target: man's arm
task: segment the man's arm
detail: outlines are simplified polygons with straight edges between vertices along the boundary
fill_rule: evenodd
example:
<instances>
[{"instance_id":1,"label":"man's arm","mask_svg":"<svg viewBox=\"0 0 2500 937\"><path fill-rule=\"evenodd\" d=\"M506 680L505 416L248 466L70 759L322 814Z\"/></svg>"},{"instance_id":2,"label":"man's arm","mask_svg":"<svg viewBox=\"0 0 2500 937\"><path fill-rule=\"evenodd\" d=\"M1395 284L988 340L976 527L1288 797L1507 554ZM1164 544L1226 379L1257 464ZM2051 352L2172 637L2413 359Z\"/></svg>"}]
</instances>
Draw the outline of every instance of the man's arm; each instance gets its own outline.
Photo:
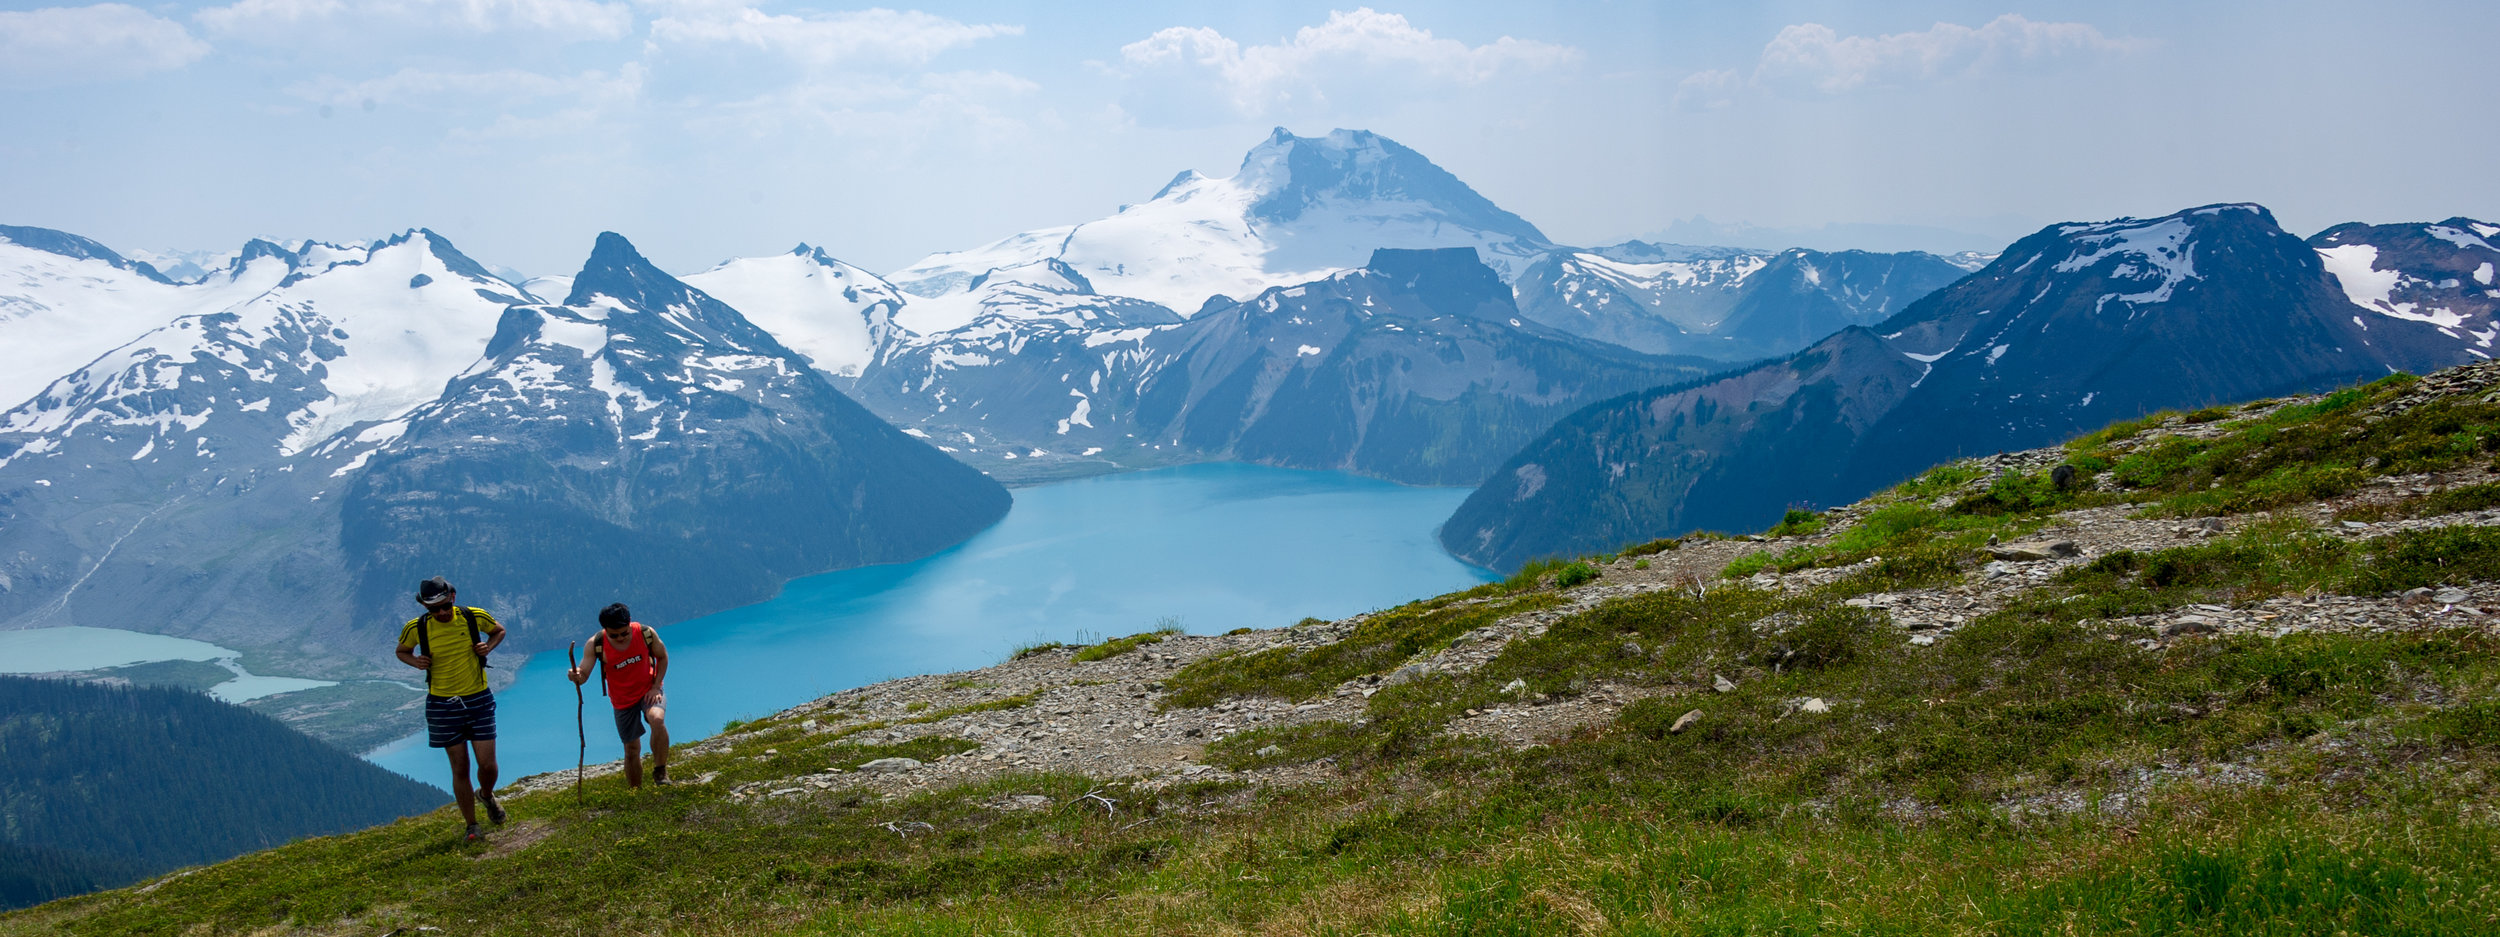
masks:
<instances>
[{"instance_id":1,"label":"man's arm","mask_svg":"<svg viewBox=\"0 0 2500 937\"><path fill-rule=\"evenodd\" d=\"M488 615L485 628L488 636L485 641L475 645L473 649L478 656L482 658L491 653L505 638L507 634L506 629L497 621Z\"/></svg>"},{"instance_id":2,"label":"man's arm","mask_svg":"<svg viewBox=\"0 0 2500 937\"><path fill-rule=\"evenodd\" d=\"M658 637L655 630L646 630L645 636L649 651L653 658L654 672L651 691L656 694L661 691L669 663L669 659L665 646Z\"/></svg>"},{"instance_id":3,"label":"man's arm","mask_svg":"<svg viewBox=\"0 0 2500 937\"><path fill-rule=\"evenodd\" d=\"M412 625L403 628L396 651L397 658L405 664L421 670L430 669L431 658L413 653L417 645L417 636L416 628L422 625Z\"/></svg>"},{"instance_id":4,"label":"man's arm","mask_svg":"<svg viewBox=\"0 0 2500 937\"><path fill-rule=\"evenodd\" d=\"M590 640L583 642L582 646L584 651L579 661L568 673L569 678L577 684L585 683L597 665L600 643L600 634L595 633Z\"/></svg>"}]
</instances>

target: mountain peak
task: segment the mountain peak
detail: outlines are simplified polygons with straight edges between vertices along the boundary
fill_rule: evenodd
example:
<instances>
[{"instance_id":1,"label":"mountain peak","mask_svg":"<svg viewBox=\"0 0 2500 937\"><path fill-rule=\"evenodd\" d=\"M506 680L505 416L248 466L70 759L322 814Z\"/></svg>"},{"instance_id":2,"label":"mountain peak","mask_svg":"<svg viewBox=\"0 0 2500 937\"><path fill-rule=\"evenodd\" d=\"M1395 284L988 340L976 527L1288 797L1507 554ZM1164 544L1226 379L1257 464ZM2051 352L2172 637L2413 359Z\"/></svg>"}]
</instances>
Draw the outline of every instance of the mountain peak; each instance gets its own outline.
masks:
<instances>
[{"instance_id":1,"label":"mountain peak","mask_svg":"<svg viewBox=\"0 0 2500 937\"><path fill-rule=\"evenodd\" d=\"M161 283L172 282L149 264L128 260L104 245L91 239L57 230L37 227L0 225L0 240L26 247L76 259L94 259L134 272Z\"/></svg>"},{"instance_id":2,"label":"mountain peak","mask_svg":"<svg viewBox=\"0 0 2500 937\"><path fill-rule=\"evenodd\" d=\"M595 296L604 295L638 308L655 309L677 302L692 289L652 264L623 236L614 232L601 232L592 252L574 281L572 290L563 303L569 306L585 305Z\"/></svg>"},{"instance_id":3,"label":"mountain peak","mask_svg":"<svg viewBox=\"0 0 2500 937\"><path fill-rule=\"evenodd\" d=\"M1400 201L1421 203L1458 224L1540 243L1551 243L1534 225L1501 208L1416 151L1370 131L1337 129L1320 138L1301 138L1280 127L1246 155L1234 183L1255 198L1248 215L1255 220L1281 224L1295 221L1307 210L1328 201Z\"/></svg>"}]
</instances>

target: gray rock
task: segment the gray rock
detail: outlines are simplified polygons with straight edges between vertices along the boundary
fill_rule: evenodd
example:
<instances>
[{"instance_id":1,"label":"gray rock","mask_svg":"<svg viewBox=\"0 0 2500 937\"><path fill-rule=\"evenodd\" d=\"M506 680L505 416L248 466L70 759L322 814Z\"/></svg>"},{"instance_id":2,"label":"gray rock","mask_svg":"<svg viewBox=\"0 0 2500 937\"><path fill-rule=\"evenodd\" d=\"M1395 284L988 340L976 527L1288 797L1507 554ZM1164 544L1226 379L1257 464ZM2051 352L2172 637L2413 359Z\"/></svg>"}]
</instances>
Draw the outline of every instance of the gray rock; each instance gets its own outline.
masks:
<instances>
[{"instance_id":1,"label":"gray rock","mask_svg":"<svg viewBox=\"0 0 2500 937\"><path fill-rule=\"evenodd\" d=\"M1390 674L1382 681L1384 685L1395 685L1413 681L1429 675L1432 671L1429 665L1418 662L1405 665Z\"/></svg>"},{"instance_id":2,"label":"gray rock","mask_svg":"<svg viewBox=\"0 0 2500 937\"><path fill-rule=\"evenodd\" d=\"M1515 678L1503 686L1500 691L1503 695L1514 695L1526 691L1527 685L1523 679Z\"/></svg>"},{"instance_id":3,"label":"gray rock","mask_svg":"<svg viewBox=\"0 0 2500 937\"><path fill-rule=\"evenodd\" d=\"M1997 560L2012 562L2033 562L2080 555L2081 549L2071 541L2022 541L1988 547L1987 552Z\"/></svg>"},{"instance_id":4,"label":"gray rock","mask_svg":"<svg viewBox=\"0 0 2500 937\"><path fill-rule=\"evenodd\" d=\"M1830 704L1820 697L1809 697L1797 703L1797 711L1802 713L1817 714L1829 713L1831 709Z\"/></svg>"},{"instance_id":5,"label":"gray rock","mask_svg":"<svg viewBox=\"0 0 2500 937\"><path fill-rule=\"evenodd\" d=\"M1260 749L1254 752L1254 757L1274 757L1284 754L1284 750L1279 746L1271 744Z\"/></svg>"},{"instance_id":6,"label":"gray rock","mask_svg":"<svg viewBox=\"0 0 2500 937\"><path fill-rule=\"evenodd\" d=\"M2347 520L2342 522L2341 526L2345 529L2350 530L2363 530L2368 529L2370 525L2363 522Z\"/></svg>"},{"instance_id":7,"label":"gray rock","mask_svg":"<svg viewBox=\"0 0 2500 937\"><path fill-rule=\"evenodd\" d=\"M2217 633L2218 629L2211 619L2196 615L2185 615L2174 620L2162 629L2162 634L2166 637L2175 637L2186 635Z\"/></svg>"},{"instance_id":8,"label":"gray rock","mask_svg":"<svg viewBox=\"0 0 2500 937\"><path fill-rule=\"evenodd\" d=\"M1738 686L1723 675L1714 675L1713 688L1716 692L1727 693L1735 690Z\"/></svg>"},{"instance_id":9,"label":"gray rock","mask_svg":"<svg viewBox=\"0 0 2500 937\"><path fill-rule=\"evenodd\" d=\"M2469 600L2470 595L2462 589L2449 588L2438 591L2433 597L2433 601L2443 604L2451 605L2463 603Z\"/></svg>"},{"instance_id":10,"label":"gray rock","mask_svg":"<svg viewBox=\"0 0 2500 937\"><path fill-rule=\"evenodd\" d=\"M871 773L905 773L923 768L924 763L916 759L904 757L888 757L873 760L860 765L858 770Z\"/></svg>"},{"instance_id":11,"label":"gray rock","mask_svg":"<svg viewBox=\"0 0 2500 937\"><path fill-rule=\"evenodd\" d=\"M1671 724L1668 730L1670 734L1680 734L1697 722L1702 716L1701 710L1695 709L1683 714Z\"/></svg>"},{"instance_id":12,"label":"gray rock","mask_svg":"<svg viewBox=\"0 0 2500 937\"><path fill-rule=\"evenodd\" d=\"M1923 647L1933 645L1936 640L1936 636L1932 634L1914 634L1908 640L1911 645Z\"/></svg>"}]
</instances>

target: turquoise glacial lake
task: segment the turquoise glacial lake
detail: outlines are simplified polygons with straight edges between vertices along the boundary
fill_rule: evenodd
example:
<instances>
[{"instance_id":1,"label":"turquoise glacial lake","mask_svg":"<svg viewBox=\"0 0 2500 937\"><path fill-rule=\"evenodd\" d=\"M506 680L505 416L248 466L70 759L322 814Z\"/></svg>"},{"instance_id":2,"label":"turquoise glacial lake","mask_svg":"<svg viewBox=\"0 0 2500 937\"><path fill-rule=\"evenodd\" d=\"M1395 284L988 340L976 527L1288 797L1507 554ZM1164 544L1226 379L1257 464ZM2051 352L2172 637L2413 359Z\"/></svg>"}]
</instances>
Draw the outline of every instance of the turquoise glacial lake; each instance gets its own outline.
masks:
<instances>
[{"instance_id":1,"label":"turquoise glacial lake","mask_svg":"<svg viewBox=\"0 0 2500 937\"><path fill-rule=\"evenodd\" d=\"M1232 464L1204 464L1016 488L1012 508L999 523L954 548L917 562L846 570L793 581L773 600L660 628L672 656L667 682L671 735L680 743L715 734L727 721L767 715L830 693L897 677L971 669L999 663L1019 647L1048 641L1087 643L1173 624L1197 634L1288 625L1308 616L1333 619L1467 587L1496 578L1441 551L1433 532L1470 492L1457 488L1414 488L1346 474ZM541 654L519 664L517 683L498 692L499 762L504 780L572 767L577 751L574 691L561 654ZM447 762L419 734L368 754L376 764L439 787L448 784ZM590 762L615 761L622 750L595 679L585 689ZM596 628L587 609L577 629L586 637Z\"/></svg>"}]
</instances>

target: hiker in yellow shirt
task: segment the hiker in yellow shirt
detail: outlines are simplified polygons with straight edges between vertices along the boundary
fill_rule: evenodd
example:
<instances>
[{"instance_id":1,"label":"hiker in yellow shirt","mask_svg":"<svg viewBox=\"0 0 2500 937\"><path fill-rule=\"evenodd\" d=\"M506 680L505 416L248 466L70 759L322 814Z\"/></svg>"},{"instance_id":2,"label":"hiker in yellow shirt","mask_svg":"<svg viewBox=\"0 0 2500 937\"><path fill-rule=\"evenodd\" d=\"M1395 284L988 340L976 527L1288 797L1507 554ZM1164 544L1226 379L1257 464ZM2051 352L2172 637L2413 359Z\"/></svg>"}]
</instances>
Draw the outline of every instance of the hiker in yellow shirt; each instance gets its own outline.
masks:
<instances>
[{"instance_id":1,"label":"hiker in yellow shirt","mask_svg":"<svg viewBox=\"0 0 2500 937\"><path fill-rule=\"evenodd\" d=\"M453 779L452 789L466 823L465 840L475 842L482 838L474 804L481 801L491 822L501 826L507 815L492 794L498 775L495 753L495 705L484 674L488 654L505 639L506 629L484 610L457 606L455 589L441 576L421 582L416 598L429 611L405 624L398 642L397 657L406 665L427 671L428 689L426 712L429 746L446 750ZM469 778L472 752L476 763L474 792Z\"/></svg>"}]
</instances>

